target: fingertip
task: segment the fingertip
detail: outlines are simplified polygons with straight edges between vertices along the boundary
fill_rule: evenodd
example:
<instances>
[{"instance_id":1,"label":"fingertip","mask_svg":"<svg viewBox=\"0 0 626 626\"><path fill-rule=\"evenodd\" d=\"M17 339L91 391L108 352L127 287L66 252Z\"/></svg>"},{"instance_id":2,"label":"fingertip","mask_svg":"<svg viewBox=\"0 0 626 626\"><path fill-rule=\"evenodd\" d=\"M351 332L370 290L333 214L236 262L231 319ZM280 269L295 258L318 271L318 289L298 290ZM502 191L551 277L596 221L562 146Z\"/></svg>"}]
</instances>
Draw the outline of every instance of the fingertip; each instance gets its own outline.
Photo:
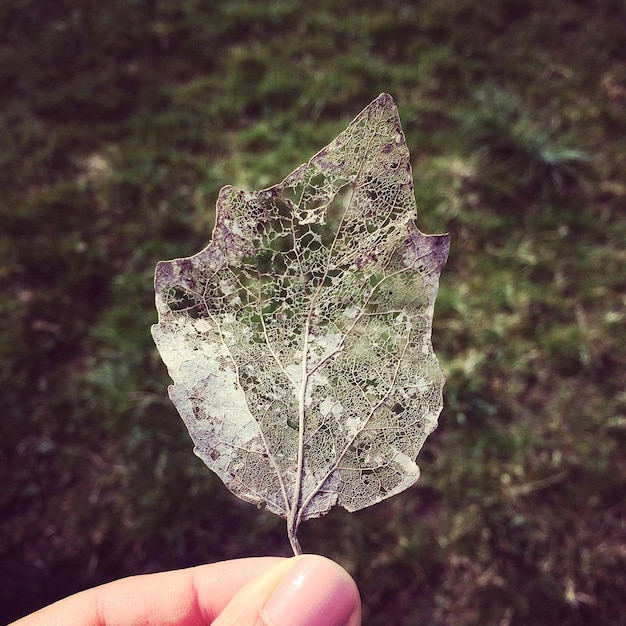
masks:
<instances>
[{"instance_id":1,"label":"fingertip","mask_svg":"<svg viewBox=\"0 0 626 626\"><path fill-rule=\"evenodd\" d=\"M361 622L361 604L360 595L355 582L345 569L330 559L317 555L303 555L295 558L292 567L288 570L263 607L262 616L268 626L317 626L321 624L329 626L358 626Z\"/></svg>"}]
</instances>

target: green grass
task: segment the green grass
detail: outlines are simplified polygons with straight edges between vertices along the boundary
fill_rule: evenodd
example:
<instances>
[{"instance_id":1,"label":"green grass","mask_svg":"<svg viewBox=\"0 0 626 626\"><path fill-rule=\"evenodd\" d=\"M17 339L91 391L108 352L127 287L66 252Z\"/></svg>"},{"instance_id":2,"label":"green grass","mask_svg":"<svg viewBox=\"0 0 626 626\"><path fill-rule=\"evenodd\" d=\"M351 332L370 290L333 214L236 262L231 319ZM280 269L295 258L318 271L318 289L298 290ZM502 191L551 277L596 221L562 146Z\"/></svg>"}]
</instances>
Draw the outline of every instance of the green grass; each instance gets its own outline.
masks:
<instances>
[{"instance_id":1,"label":"green grass","mask_svg":"<svg viewBox=\"0 0 626 626\"><path fill-rule=\"evenodd\" d=\"M363 595L366 624L620 624L626 609L624 500L626 421L626 233L625 10L622 1L600 0L594 3L444 0L433 3L349 1L337 3L164 1L54 2L12 0L0 6L0 188L0 379L2 387L0 438L0 623L73 592L123 575L250 555L289 553L283 521L235 499L191 452L192 445L166 394L168 379L148 333L155 320L151 275L158 260L195 254L210 238L218 189L226 183L258 189L280 180L330 140L382 90L396 98L413 160L420 230L452 233L452 247L436 310L433 341L448 377L440 426L419 455L423 476L411 491L353 515L338 510L301 528L302 547L335 558L353 572Z\"/></svg>"}]
</instances>

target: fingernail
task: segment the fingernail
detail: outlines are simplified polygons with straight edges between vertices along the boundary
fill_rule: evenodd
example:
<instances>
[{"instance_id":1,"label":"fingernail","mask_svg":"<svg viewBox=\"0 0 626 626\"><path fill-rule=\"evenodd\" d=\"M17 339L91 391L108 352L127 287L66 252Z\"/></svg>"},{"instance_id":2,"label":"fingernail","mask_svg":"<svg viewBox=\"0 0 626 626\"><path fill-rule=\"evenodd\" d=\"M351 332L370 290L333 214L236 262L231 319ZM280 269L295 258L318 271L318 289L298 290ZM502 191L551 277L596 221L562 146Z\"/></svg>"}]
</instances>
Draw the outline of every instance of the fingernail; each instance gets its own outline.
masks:
<instances>
[{"instance_id":1,"label":"fingernail","mask_svg":"<svg viewBox=\"0 0 626 626\"><path fill-rule=\"evenodd\" d=\"M270 626L345 626L360 604L360 597L355 584L345 571L332 561L318 555L304 555L299 557L294 565L272 594L263 610L263 617Z\"/></svg>"}]
</instances>

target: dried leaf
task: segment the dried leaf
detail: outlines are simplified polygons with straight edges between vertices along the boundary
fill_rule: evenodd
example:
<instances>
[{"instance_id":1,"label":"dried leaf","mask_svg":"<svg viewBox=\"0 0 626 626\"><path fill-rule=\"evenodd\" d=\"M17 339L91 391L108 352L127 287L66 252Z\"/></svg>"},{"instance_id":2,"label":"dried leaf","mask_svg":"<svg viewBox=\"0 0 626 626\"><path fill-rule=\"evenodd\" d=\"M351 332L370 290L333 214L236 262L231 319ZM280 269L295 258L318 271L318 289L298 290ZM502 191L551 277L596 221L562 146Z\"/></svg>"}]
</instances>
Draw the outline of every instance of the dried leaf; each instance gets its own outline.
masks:
<instances>
[{"instance_id":1,"label":"dried leaf","mask_svg":"<svg viewBox=\"0 0 626 626\"><path fill-rule=\"evenodd\" d=\"M383 93L357 116L342 134L279 184L258 192L246 192L227 186L219 194L215 229L210 244L196 256L158 263L155 285L159 321L152 334L175 385L168 390L195 443L195 452L235 495L286 518L293 552L301 551L295 534L301 521L324 514L336 503L353 512L409 488L420 476L415 460L425 440L435 427L442 405L443 374L431 346L431 324L439 276L449 250L448 235L426 236L413 224L416 214L409 154L393 98Z\"/></svg>"}]
</instances>

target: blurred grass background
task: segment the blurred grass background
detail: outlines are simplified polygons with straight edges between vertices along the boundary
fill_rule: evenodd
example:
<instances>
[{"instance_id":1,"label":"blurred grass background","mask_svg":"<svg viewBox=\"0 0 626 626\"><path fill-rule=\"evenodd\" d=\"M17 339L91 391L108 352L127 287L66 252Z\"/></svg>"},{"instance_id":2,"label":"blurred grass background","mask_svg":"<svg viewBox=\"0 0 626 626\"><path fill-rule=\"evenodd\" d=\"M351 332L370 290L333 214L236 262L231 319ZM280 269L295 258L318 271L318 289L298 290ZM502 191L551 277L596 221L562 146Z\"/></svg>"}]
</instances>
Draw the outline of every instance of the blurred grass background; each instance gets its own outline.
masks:
<instances>
[{"instance_id":1,"label":"blurred grass background","mask_svg":"<svg viewBox=\"0 0 626 626\"><path fill-rule=\"evenodd\" d=\"M210 238L217 192L226 183L256 190L278 181L325 144L382 90L396 98L412 157L421 231L452 233L452 253L444 272L435 320L434 343L448 376L440 428L427 442L419 460L424 475L412 490L357 514L336 511L301 527L303 548L335 558L353 573L363 594L366 624L495 625L623 624L626 611L626 383L626 4L621 0L437 0L433 2L250 0L6 0L0 4L0 622L10 620L70 593L122 576L247 555L289 555L283 521L235 499L191 452L192 443L166 395L168 379L148 333L154 318L152 278L156 261L196 253Z\"/></svg>"}]
</instances>

